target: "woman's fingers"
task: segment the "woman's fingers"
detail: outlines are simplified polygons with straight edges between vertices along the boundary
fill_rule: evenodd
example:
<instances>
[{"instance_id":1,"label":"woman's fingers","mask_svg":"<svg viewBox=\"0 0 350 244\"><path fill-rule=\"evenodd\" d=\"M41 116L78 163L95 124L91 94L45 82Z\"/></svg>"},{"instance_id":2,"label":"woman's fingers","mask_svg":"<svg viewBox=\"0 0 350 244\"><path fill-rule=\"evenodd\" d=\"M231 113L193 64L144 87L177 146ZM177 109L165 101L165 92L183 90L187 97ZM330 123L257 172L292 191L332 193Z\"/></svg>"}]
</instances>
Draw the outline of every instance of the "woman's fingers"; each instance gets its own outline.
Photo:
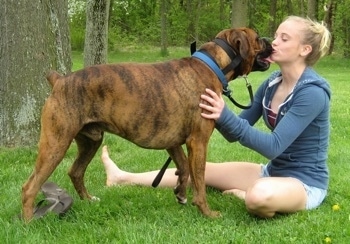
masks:
<instances>
[{"instance_id":1,"label":"woman's fingers","mask_svg":"<svg viewBox=\"0 0 350 244\"><path fill-rule=\"evenodd\" d=\"M218 96L215 92L210 89L206 89L206 94L201 94L201 99L208 103L209 104L201 103L198 105L205 111L201 114L204 118L217 120L220 116L223 108L224 106L224 102L221 96Z\"/></svg>"}]
</instances>

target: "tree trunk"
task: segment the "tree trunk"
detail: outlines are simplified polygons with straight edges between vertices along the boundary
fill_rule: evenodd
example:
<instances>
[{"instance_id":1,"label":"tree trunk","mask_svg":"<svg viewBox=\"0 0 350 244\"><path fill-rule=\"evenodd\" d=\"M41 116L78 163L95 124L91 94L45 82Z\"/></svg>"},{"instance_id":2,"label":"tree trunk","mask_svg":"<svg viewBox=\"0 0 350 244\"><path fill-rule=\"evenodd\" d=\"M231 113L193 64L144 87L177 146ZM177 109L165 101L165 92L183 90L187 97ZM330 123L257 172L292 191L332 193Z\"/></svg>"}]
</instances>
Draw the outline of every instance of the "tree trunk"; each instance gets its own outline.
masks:
<instances>
[{"instance_id":1,"label":"tree trunk","mask_svg":"<svg viewBox=\"0 0 350 244\"><path fill-rule=\"evenodd\" d=\"M316 0L308 0L307 5L308 3L307 8L307 15L310 19L315 20L316 20L316 9L317 5Z\"/></svg>"},{"instance_id":2,"label":"tree trunk","mask_svg":"<svg viewBox=\"0 0 350 244\"><path fill-rule=\"evenodd\" d=\"M109 12L110 0L87 0L86 7L86 31L85 35L84 56L84 66L88 66L92 65L97 64L107 63L108 39L108 20Z\"/></svg>"},{"instance_id":3,"label":"tree trunk","mask_svg":"<svg viewBox=\"0 0 350 244\"><path fill-rule=\"evenodd\" d=\"M305 11L304 0L299 0L298 2L298 6L299 14L297 15L303 16L301 17L305 16Z\"/></svg>"},{"instance_id":4,"label":"tree trunk","mask_svg":"<svg viewBox=\"0 0 350 244\"><path fill-rule=\"evenodd\" d=\"M71 71L70 44L68 25L68 0L56 1L47 0L37 1L18 0L14 1L0 0L0 87L0 146L26 146L36 144L39 138L41 109L45 99L50 90L48 83L45 76L49 69L54 69L63 73L67 73Z\"/></svg>"},{"instance_id":5,"label":"tree trunk","mask_svg":"<svg viewBox=\"0 0 350 244\"><path fill-rule=\"evenodd\" d=\"M323 20L327 27L330 32L331 32L332 36L332 37L328 54L330 54L333 52L334 48L335 37L333 34L334 17L337 4L336 5L337 1L335 1L331 0L328 4L324 6L324 10L325 12ZM344 33L349 33L349 30L348 26L350 26L347 23L347 18L342 18L343 25L344 29ZM344 46L344 50L346 50L346 45ZM348 30L348 31L346 31L346 27ZM346 44L347 43L345 41L344 44ZM349 44L347 47L349 48Z\"/></svg>"},{"instance_id":6,"label":"tree trunk","mask_svg":"<svg viewBox=\"0 0 350 244\"><path fill-rule=\"evenodd\" d=\"M294 15L294 6L291 0L287 0L286 2L287 8L287 14L288 16L293 15Z\"/></svg>"},{"instance_id":7,"label":"tree trunk","mask_svg":"<svg viewBox=\"0 0 350 244\"><path fill-rule=\"evenodd\" d=\"M269 36L272 37L273 37L275 32L277 28L276 24L276 20L277 4L277 0L271 0L270 3L270 7L269 11L270 15L269 24Z\"/></svg>"},{"instance_id":8,"label":"tree trunk","mask_svg":"<svg viewBox=\"0 0 350 244\"><path fill-rule=\"evenodd\" d=\"M232 3L232 7L231 26L232 28L241 27L247 27L248 25L248 0L233 0Z\"/></svg>"},{"instance_id":9,"label":"tree trunk","mask_svg":"<svg viewBox=\"0 0 350 244\"><path fill-rule=\"evenodd\" d=\"M201 4L201 0L191 0L193 1L188 0L186 3L186 11L188 15L189 19L188 32L188 38L187 42L191 42L194 40L198 41L198 35L199 17Z\"/></svg>"},{"instance_id":10,"label":"tree trunk","mask_svg":"<svg viewBox=\"0 0 350 244\"><path fill-rule=\"evenodd\" d=\"M161 55L164 56L168 56L168 54L169 54L167 49L168 45L167 36L167 14L168 4L168 0L161 0L160 7L161 25Z\"/></svg>"},{"instance_id":11,"label":"tree trunk","mask_svg":"<svg viewBox=\"0 0 350 244\"><path fill-rule=\"evenodd\" d=\"M227 15L226 16L224 9L225 11L225 2L224 0L220 0L219 14L220 24L220 28L222 29L224 28L226 23L226 19Z\"/></svg>"}]
</instances>

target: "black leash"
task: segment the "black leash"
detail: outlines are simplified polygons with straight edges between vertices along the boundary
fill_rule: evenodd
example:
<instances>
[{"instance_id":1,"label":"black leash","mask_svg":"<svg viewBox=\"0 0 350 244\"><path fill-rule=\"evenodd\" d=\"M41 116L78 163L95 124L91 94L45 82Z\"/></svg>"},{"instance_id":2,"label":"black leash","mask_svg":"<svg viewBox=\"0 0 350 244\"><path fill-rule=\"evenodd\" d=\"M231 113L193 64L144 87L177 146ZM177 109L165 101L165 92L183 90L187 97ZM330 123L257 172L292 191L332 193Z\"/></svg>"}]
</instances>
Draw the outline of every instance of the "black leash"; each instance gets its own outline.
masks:
<instances>
[{"instance_id":1,"label":"black leash","mask_svg":"<svg viewBox=\"0 0 350 244\"><path fill-rule=\"evenodd\" d=\"M163 166L157 175L152 184L152 188L153 186L154 188L158 186L163 176L171 161L172 160L171 157L168 157L168 158Z\"/></svg>"},{"instance_id":2,"label":"black leash","mask_svg":"<svg viewBox=\"0 0 350 244\"><path fill-rule=\"evenodd\" d=\"M223 89L223 94L227 97L228 97L231 102L236 106L241 109L247 109L251 108L252 105L254 100L253 92L252 87L248 80L246 76L243 76L246 82L246 86L249 94L250 100L251 101L249 105L245 106L240 104L236 101L234 99L231 95L232 91L227 87L226 89Z\"/></svg>"}]
</instances>

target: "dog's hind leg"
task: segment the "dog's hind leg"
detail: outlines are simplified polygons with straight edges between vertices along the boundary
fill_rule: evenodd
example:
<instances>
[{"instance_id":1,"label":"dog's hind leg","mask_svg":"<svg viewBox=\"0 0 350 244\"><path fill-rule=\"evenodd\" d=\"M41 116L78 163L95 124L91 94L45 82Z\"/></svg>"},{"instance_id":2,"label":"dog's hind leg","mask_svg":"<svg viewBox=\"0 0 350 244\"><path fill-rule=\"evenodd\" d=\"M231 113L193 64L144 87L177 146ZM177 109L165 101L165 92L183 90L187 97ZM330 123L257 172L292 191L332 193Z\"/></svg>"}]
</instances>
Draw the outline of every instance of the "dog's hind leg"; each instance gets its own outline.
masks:
<instances>
[{"instance_id":1,"label":"dog's hind leg","mask_svg":"<svg viewBox=\"0 0 350 244\"><path fill-rule=\"evenodd\" d=\"M169 154L175 163L177 168L176 173L175 173L178 177L177 184L175 188L174 187L174 192L179 203L184 204L187 202L187 198L186 194L187 184L189 176L189 167L187 158L181 146L178 147L169 149L167 149L167 150Z\"/></svg>"},{"instance_id":2,"label":"dog's hind leg","mask_svg":"<svg viewBox=\"0 0 350 244\"><path fill-rule=\"evenodd\" d=\"M75 139L77 144L78 150L78 154L76 159L69 171L69 175L74 186L81 199L93 199L93 197L88 193L84 183L84 175L87 168L92 159L96 153L102 142L103 138L103 132L99 130L99 133L94 132L93 134L89 133L86 133L86 131L83 131L77 135Z\"/></svg>"},{"instance_id":3,"label":"dog's hind leg","mask_svg":"<svg viewBox=\"0 0 350 244\"><path fill-rule=\"evenodd\" d=\"M38 155L36 161L35 167L31 175L26 182L22 185L22 198L23 218L27 223L33 216L33 209L35 198L39 191L42 185L50 176L56 168L63 158L70 145L73 138L65 137L59 139L59 136L50 132L49 126L43 125L40 139Z\"/></svg>"}]
</instances>

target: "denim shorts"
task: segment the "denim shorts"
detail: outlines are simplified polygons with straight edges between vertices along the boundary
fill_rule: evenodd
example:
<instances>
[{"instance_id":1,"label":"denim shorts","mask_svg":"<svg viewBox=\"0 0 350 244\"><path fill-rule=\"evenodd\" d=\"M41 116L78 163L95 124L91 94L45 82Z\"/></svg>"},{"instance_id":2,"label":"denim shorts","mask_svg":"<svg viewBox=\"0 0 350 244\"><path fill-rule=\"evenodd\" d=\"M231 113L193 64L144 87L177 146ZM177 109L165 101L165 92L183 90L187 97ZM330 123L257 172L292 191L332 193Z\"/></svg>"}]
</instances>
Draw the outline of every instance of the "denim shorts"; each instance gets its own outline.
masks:
<instances>
[{"instance_id":1,"label":"denim shorts","mask_svg":"<svg viewBox=\"0 0 350 244\"><path fill-rule=\"evenodd\" d=\"M327 194L327 190L318 188L316 187L310 186L301 182L305 189L307 196L307 200L305 208L307 210L313 209L318 207L323 201ZM261 172L261 177L270 177L270 176L267 170L267 165L263 165L262 163Z\"/></svg>"}]
</instances>

